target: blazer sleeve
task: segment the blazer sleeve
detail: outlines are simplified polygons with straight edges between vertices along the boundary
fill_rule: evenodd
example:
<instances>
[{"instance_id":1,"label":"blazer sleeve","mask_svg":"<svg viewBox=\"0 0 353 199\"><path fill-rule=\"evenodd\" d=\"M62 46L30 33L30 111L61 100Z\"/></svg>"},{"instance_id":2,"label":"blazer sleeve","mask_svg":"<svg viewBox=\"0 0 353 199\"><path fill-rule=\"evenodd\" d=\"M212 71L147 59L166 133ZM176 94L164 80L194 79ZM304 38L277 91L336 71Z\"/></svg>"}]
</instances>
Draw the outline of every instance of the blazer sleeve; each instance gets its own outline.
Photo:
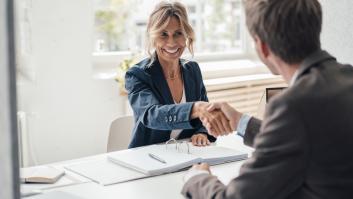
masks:
<instances>
[{"instance_id":1,"label":"blazer sleeve","mask_svg":"<svg viewBox=\"0 0 353 199\"><path fill-rule=\"evenodd\" d=\"M222 198L249 199L257 199L286 198L297 189L301 186L305 178L305 171L308 161L308 154L309 148L305 131L304 123L298 110L282 102L270 102L268 110L268 114L266 114L264 123L254 142L255 150L251 158L246 161L241 168L239 176L231 181L227 187L223 184L214 176L204 174L193 177L187 181L182 190L183 195L188 198L213 198L218 199Z\"/></svg>"},{"instance_id":2,"label":"blazer sleeve","mask_svg":"<svg viewBox=\"0 0 353 199\"><path fill-rule=\"evenodd\" d=\"M148 128L153 129L162 130L185 129L192 129L197 124L193 124L193 121L190 121L190 116L193 106L193 102L178 104L162 105L156 97L149 85L144 79L144 75L142 72L138 72L130 70L126 73L125 80L125 87L128 92L128 98L135 115L135 120L142 122L142 124ZM133 70L139 70L138 68Z\"/></svg>"}]
</instances>

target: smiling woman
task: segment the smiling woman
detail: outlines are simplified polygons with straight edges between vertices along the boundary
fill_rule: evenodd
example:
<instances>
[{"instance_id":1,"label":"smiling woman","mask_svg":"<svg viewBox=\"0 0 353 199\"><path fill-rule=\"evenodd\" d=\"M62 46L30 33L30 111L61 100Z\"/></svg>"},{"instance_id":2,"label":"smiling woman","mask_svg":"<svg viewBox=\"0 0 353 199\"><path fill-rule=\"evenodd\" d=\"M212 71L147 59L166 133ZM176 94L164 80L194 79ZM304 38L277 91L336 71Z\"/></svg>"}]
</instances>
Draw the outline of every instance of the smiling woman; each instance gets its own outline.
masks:
<instances>
[{"instance_id":1,"label":"smiling woman","mask_svg":"<svg viewBox=\"0 0 353 199\"><path fill-rule=\"evenodd\" d=\"M133 137L130 143L129 147L135 147L168 141L170 139L181 139L190 138L194 145L202 146L207 145L216 139L208 135L206 130L202 125L199 118L210 118L211 114L207 111L208 101L199 66L196 62L188 61L180 58L182 55L186 46L192 54L193 52L194 31L188 21L188 17L185 7L180 3L176 2L172 3L160 2L150 16L147 28L147 50L150 57L143 60L127 71L126 76L126 88L128 92L129 101L133 110L135 119L135 127L133 131ZM217 112L214 116L225 124L229 124L222 112ZM230 132L231 130L229 126L216 125L216 130Z\"/></svg>"}]
</instances>

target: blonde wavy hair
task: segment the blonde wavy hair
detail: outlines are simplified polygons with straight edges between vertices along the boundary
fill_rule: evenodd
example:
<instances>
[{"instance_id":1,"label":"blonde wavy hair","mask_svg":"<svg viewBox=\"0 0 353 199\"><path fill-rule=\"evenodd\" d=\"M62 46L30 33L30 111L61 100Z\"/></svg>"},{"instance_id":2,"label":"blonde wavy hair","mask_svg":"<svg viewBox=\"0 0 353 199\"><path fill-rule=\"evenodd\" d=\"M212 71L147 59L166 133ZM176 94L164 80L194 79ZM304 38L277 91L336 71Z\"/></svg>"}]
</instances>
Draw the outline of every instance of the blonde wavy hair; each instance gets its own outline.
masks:
<instances>
[{"instance_id":1,"label":"blonde wavy hair","mask_svg":"<svg viewBox=\"0 0 353 199\"><path fill-rule=\"evenodd\" d=\"M193 44L195 40L195 35L191 25L189 25L187 12L185 6L179 2L167 2L163 1L158 4L157 5L149 17L146 34L146 50L151 60L150 65L154 62L156 58L155 51L153 53L151 52L155 46L155 42L157 38L160 34L168 25L171 18L174 17L180 22L181 28L183 34L186 39L186 45L192 56L194 55Z\"/></svg>"}]
</instances>

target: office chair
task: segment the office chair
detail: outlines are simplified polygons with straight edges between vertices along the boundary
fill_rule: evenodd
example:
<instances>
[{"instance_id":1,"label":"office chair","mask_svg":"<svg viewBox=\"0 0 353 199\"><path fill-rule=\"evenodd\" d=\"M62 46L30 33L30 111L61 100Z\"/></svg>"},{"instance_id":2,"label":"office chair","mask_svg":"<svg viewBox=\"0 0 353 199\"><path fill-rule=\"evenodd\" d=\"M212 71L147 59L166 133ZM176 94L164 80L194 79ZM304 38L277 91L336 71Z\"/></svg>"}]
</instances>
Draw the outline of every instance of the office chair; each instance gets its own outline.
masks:
<instances>
[{"instance_id":1,"label":"office chair","mask_svg":"<svg viewBox=\"0 0 353 199\"><path fill-rule=\"evenodd\" d=\"M132 115L127 115L129 116L123 116L118 118L111 122L110 129L108 140L107 148L107 152L110 152L118 150L127 149L129 143L131 138L131 133L134 126L134 119Z\"/></svg>"}]
</instances>

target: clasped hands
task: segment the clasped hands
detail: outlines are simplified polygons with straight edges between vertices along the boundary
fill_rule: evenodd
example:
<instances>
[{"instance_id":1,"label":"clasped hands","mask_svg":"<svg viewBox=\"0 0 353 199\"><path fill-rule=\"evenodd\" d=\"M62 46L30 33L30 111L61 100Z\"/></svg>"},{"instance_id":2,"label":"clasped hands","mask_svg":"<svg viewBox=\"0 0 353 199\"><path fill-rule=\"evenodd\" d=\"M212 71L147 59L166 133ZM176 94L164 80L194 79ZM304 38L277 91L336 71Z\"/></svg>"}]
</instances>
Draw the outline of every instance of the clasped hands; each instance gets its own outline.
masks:
<instances>
[{"instance_id":1,"label":"clasped hands","mask_svg":"<svg viewBox=\"0 0 353 199\"><path fill-rule=\"evenodd\" d=\"M229 134L236 130L240 117L241 117L241 113L237 111L228 104L224 102L211 103L199 101L194 103L192 114L192 118L199 118L208 131L209 134L215 137Z\"/></svg>"},{"instance_id":2,"label":"clasped hands","mask_svg":"<svg viewBox=\"0 0 353 199\"><path fill-rule=\"evenodd\" d=\"M193 118L199 118L207 129L209 134L215 137L221 136L223 135L227 135L231 133L235 130L242 115L242 114L233 108L228 104L224 102L212 103L198 101L194 103L191 116ZM208 164L203 163L201 164L196 164L190 169L189 173L195 170L201 170L205 171L210 174L211 174L210 168Z\"/></svg>"}]
</instances>

